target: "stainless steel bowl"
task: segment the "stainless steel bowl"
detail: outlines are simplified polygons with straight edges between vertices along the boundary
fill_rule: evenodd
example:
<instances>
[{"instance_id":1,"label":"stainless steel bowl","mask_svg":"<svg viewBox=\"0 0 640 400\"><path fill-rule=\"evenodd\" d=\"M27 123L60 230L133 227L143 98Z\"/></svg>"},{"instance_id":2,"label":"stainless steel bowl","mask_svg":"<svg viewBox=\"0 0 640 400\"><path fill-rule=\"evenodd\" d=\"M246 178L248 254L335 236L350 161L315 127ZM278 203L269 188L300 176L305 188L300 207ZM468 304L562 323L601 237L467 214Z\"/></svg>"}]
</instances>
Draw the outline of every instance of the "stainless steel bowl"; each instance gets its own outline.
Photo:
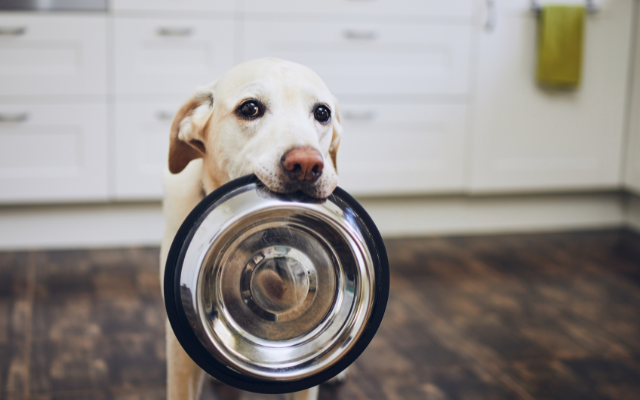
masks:
<instances>
[{"instance_id":1,"label":"stainless steel bowl","mask_svg":"<svg viewBox=\"0 0 640 400\"><path fill-rule=\"evenodd\" d=\"M228 183L205 198L186 219L175 238L168 257L164 282L165 303L172 328L187 353L207 372L221 381L244 390L265 393L280 393L298 391L314 386L335 376L359 356L373 337L383 317L389 290L389 271L384 245L372 220L354 199L338 187L328 199L320 201L300 194L282 195L270 191L252 174Z\"/></svg>"}]
</instances>

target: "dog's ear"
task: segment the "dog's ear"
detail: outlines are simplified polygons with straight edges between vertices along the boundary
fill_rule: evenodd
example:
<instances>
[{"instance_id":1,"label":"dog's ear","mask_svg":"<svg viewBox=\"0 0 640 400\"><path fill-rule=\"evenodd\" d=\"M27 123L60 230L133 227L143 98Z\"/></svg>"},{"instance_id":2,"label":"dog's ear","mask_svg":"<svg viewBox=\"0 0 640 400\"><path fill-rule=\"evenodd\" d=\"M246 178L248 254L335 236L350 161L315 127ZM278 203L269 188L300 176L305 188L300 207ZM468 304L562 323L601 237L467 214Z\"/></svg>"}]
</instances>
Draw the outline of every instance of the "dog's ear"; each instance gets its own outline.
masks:
<instances>
[{"instance_id":1,"label":"dog's ear","mask_svg":"<svg viewBox=\"0 0 640 400\"><path fill-rule=\"evenodd\" d=\"M172 122L170 134L170 141L168 162L170 172L174 174L180 173L193 159L202 158L206 151L205 145L206 141L206 128L208 119L205 115L209 112L213 105L213 91L203 89L195 93L177 112Z\"/></svg>"},{"instance_id":2,"label":"dog's ear","mask_svg":"<svg viewBox=\"0 0 640 400\"><path fill-rule=\"evenodd\" d=\"M329 154L333 164L334 168L337 173L337 153L341 138L342 132L341 120L338 103L337 99L334 98L333 126L332 139L329 150Z\"/></svg>"}]
</instances>

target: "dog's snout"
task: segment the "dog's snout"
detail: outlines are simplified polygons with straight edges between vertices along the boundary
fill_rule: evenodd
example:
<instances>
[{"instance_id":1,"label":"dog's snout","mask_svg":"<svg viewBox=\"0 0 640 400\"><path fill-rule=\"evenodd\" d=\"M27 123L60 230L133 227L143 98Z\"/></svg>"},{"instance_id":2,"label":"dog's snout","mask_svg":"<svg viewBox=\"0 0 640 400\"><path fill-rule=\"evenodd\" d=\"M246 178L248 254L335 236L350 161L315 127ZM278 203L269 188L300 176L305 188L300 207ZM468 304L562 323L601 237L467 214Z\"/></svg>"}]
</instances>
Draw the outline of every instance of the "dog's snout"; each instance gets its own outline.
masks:
<instances>
[{"instance_id":1,"label":"dog's snout","mask_svg":"<svg viewBox=\"0 0 640 400\"><path fill-rule=\"evenodd\" d=\"M320 153L315 149L308 147L302 147L289 150L282 158L281 161L284 170L292 180L305 181L317 181L322 174L324 166L323 159Z\"/></svg>"}]
</instances>

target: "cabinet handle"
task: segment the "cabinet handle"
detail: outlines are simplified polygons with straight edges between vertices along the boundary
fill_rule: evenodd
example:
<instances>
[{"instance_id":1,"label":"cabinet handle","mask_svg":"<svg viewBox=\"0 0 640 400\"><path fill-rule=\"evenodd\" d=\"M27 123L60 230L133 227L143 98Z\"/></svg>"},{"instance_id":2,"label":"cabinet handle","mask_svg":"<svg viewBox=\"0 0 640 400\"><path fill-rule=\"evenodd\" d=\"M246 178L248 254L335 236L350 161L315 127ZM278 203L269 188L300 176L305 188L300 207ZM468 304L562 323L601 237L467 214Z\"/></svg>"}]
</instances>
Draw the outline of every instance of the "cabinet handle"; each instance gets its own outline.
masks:
<instances>
[{"instance_id":1,"label":"cabinet handle","mask_svg":"<svg viewBox=\"0 0 640 400\"><path fill-rule=\"evenodd\" d=\"M28 113L24 112L25 113L0 113L0 122L13 123L21 122L25 122L28 118Z\"/></svg>"},{"instance_id":2,"label":"cabinet handle","mask_svg":"<svg viewBox=\"0 0 640 400\"><path fill-rule=\"evenodd\" d=\"M190 36L192 33L192 29L187 27L185 28L178 28L162 27L158 29L157 34L160 36L176 36L183 37Z\"/></svg>"},{"instance_id":3,"label":"cabinet handle","mask_svg":"<svg viewBox=\"0 0 640 400\"><path fill-rule=\"evenodd\" d=\"M362 112L354 111L347 111L343 112L343 118L346 120L370 121L375 118L375 112L372 110L368 110L366 111L360 111Z\"/></svg>"},{"instance_id":4,"label":"cabinet handle","mask_svg":"<svg viewBox=\"0 0 640 400\"><path fill-rule=\"evenodd\" d=\"M167 111L158 111L156 114L156 118L163 121L172 120L174 116L174 113Z\"/></svg>"},{"instance_id":5,"label":"cabinet handle","mask_svg":"<svg viewBox=\"0 0 640 400\"><path fill-rule=\"evenodd\" d=\"M26 27L0 27L0 35L5 36L20 36L25 34L26 32Z\"/></svg>"},{"instance_id":6,"label":"cabinet handle","mask_svg":"<svg viewBox=\"0 0 640 400\"><path fill-rule=\"evenodd\" d=\"M372 30L371 31L353 30L344 30L343 35L345 39L352 40L373 40L377 39L377 32Z\"/></svg>"}]
</instances>

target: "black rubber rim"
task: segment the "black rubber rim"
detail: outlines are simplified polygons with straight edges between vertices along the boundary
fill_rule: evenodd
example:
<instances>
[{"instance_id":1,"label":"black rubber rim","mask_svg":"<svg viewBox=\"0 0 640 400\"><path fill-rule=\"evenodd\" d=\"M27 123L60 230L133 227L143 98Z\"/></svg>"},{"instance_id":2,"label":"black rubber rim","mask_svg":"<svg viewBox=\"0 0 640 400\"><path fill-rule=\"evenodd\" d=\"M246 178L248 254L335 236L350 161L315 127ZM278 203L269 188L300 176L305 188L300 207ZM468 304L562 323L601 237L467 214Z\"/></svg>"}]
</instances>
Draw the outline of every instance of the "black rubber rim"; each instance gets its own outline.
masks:
<instances>
[{"instance_id":1,"label":"black rubber rim","mask_svg":"<svg viewBox=\"0 0 640 400\"><path fill-rule=\"evenodd\" d=\"M185 251L188 247L195 232L199 226L201 218L211 205L233 190L252 183L262 184L255 175L248 175L229 182L205 197L191 212L182 224L173 241L167 259L164 278L164 299L168 318L176 337L188 355L207 373L226 384L247 391L268 394L277 394L301 391L325 382L341 372L357 359L370 343L378 329L384 315L389 294L389 265L385 246L378 230L371 218L357 201L345 191L338 186L330 197L332 201L346 203L362 221L369 234L365 239L373 260L376 280L374 302L371 316L355 345L333 366L315 375L295 381L264 381L242 375L232 370L210 355L191 329L181 304L179 283Z\"/></svg>"}]
</instances>

